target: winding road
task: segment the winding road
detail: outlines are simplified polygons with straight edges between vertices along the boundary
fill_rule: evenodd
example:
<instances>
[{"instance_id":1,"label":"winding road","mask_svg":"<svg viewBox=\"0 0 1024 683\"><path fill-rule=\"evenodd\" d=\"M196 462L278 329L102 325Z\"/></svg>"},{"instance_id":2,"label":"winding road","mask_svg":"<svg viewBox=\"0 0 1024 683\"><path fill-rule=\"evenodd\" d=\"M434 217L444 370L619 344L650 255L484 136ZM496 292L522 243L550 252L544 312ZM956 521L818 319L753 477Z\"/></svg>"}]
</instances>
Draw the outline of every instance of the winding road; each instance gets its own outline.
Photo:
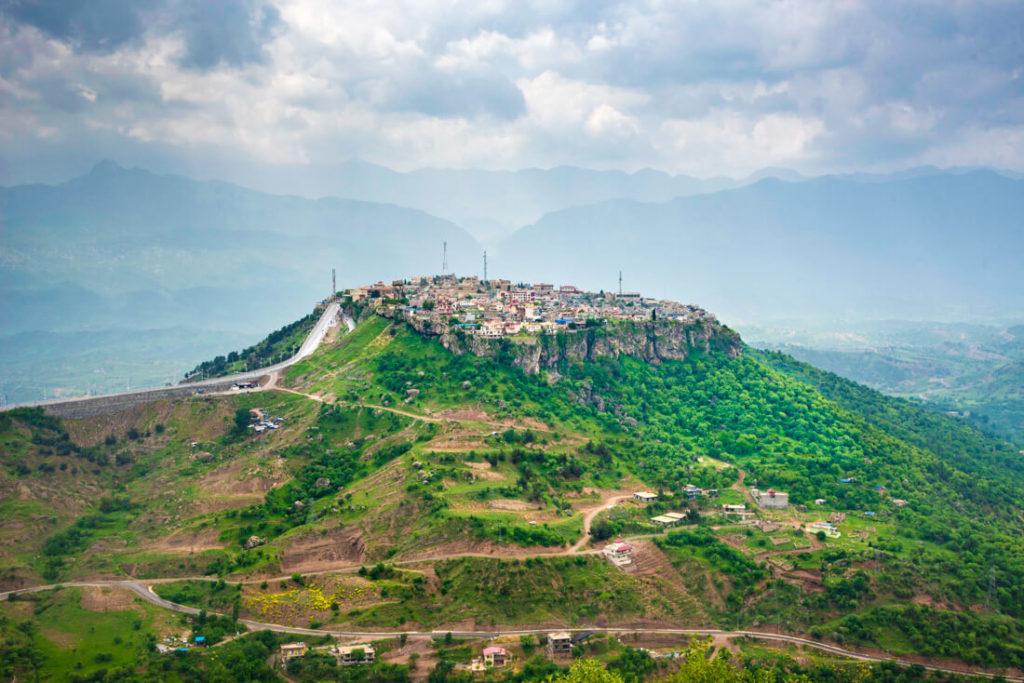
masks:
<instances>
[{"instance_id":1,"label":"winding road","mask_svg":"<svg viewBox=\"0 0 1024 683\"><path fill-rule=\"evenodd\" d=\"M250 381L267 376L271 377L267 386L273 387L280 372L313 354L322 342L329 330L339 322L340 306L333 302L328 305L296 353L285 361L255 370L193 382L182 383L167 387L159 387L107 394L17 404L3 407L0 411L21 407L43 407L54 413L69 412L89 404L108 404L114 407L166 398L186 396L212 389L214 394L229 389L237 382ZM356 324L347 316L340 316L351 332Z\"/></svg>"},{"instance_id":2,"label":"winding road","mask_svg":"<svg viewBox=\"0 0 1024 683\"><path fill-rule=\"evenodd\" d=\"M731 639L743 637L792 644L860 661L876 663L888 662L903 666L921 666L927 670L944 673L966 675L1024 683L1024 678L965 667L958 669L925 664L913 660L854 651L835 645L793 635L747 630L726 630L714 629L623 627L581 628L562 628L557 630L578 634L602 633L695 636L707 636ZM169 601L157 595L151 586L163 580L146 583L134 580L97 580L95 581L69 582L33 587L0 593L0 600L8 600L11 595L23 594L70 587L118 588L128 590L153 605L179 613L194 615L199 613L199 609ZM267 630L275 632L311 636L329 635L339 638L354 639L358 638L371 639L393 638L403 634L411 638L431 638L450 633L446 630L416 631L386 631L315 629L296 627L247 619L239 619L250 630ZM450 630L452 637L479 638L547 634L552 628L521 628L517 629L471 630Z\"/></svg>"}]
</instances>

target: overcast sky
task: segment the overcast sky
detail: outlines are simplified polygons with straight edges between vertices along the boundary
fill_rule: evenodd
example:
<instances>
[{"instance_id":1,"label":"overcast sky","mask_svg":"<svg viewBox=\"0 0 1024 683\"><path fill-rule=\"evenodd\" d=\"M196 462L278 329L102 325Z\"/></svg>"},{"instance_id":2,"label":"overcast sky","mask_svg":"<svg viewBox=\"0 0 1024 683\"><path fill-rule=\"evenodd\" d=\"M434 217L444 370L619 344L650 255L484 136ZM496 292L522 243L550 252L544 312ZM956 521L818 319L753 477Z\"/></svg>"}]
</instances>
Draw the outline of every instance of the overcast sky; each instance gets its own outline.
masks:
<instances>
[{"instance_id":1,"label":"overcast sky","mask_svg":"<svg viewBox=\"0 0 1024 683\"><path fill-rule=\"evenodd\" d=\"M233 165L329 164L357 157L404 170L424 166L506 168L568 164L601 168L654 168L700 176L745 174L766 166L784 166L809 173L898 169L918 165L986 165L1024 171L1024 4L1018 0L906 2L697 0L686 2L516 0L327 2L323 0L0 0L0 182L65 178L104 158L161 170L229 169Z\"/></svg>"}]
</instances>

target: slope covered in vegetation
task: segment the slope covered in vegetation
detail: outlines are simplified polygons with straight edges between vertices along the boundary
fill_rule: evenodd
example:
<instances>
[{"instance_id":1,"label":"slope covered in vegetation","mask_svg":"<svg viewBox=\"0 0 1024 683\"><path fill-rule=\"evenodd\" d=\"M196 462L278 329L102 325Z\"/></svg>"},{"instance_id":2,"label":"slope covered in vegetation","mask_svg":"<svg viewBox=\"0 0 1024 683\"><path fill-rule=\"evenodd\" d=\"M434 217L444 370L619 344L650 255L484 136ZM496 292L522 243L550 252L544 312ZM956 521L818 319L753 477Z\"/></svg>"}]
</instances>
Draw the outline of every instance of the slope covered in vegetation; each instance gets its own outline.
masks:
<instances>
[{"instance_id":1,"label":"slope covered in vegetation","mask_svg":"<svg viewBox=\"0 0 1024 683\"><path fill-rule=\"evenodd\" d=\"M349 333L288 370L278 391L165 402L112 418L62 422L33 411L6 412L2 422L4 508L23 545L3 552L7 586L105 574L184 577L193 583L163 585L161 594L213 610L304 626L314 623L371 628L441 628L464 619L484 628L504 624L556 626L641 623L738 628L773 626L838 642L1001 667L1024 665L1024 556L1015 540L1024 529L1024 468L1017 450L962 423L882 395L774 353L697 351L685 359L652 364L629 356L563 364L529 376L503 359L453 353L401 323L368 315ZM790 508L757 511L754 525L721 514L721 503L754 505L749 489L754 486L789 492ZM626 571L579 553L619 535L636 536L637 562ZM42 513L56 480L74 494L56 516ZM684 529L665 532L648 518L670 510L685 512ZM201 576L226 578L228 588L206 591L195 583ZM641 487L662 494L647 506L626 499ZM686 484L717 490L717 497L685 499ZM247 425L277 416L277 428L258 435ZM811 524L834 519L840 535L828 538ZM567 591L578 599L552 606L553 596ZM241 577L255 579L233 593L230 583Z\"/></svg>"}]
</instances>

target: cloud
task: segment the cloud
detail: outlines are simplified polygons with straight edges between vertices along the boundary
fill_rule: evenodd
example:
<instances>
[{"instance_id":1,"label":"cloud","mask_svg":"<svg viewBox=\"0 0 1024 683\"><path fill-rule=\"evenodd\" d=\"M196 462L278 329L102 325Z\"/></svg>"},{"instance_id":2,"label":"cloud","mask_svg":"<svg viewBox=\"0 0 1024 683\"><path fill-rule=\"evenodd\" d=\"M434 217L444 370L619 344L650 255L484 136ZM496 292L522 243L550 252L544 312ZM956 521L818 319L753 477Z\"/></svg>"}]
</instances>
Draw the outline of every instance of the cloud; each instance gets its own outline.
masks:
<instances>
[{"instance_id":1,"label":"cloud","mask_svg":"<svg viewBox=\"0 0 1024 683\"><path fill-rule=\"evenodd\" d=\"M693 120L667 120L662 125L664 151L685 160L686 170L697 171L702 167L723 159L736 171L748 173L762 167L774 165L798 165L816 153L812 145L825 129L821 120L785 114L770 114L760 117L746 117L732 112L714 112L705 117Z\"/></svg>"},{"instance_id":2,"label":"cloud","mask_svg":"<svg viewBox=\"0 0 1024 683\"><path fill-rule=\"evenodd\" d=\"M158 3L154 0L90 0L86 2L64 2L60 0L4 0L0 5L0 14L20 23L32 26L50 37L69 44L79 51L108 53L139 39L145 31L144 15L154 9Z\"/></svg>"},{"instance_id":3,"label":"cloud","mask_svg":"<svg viewBox=\"0 0 1024 683\"><path fill-rule=\"evenodd\" d=\"M123 48L139 44L149 35L181 34L185 45L179 62L188 68L206 69L222 64L235 67L262 62L265 57L264 45L280 26L280 16L276 7L261 0L186 0L182 2L167 0L90 0L86 2L64 2L60 0L2 0L0 15L18 23L35 28L47 36L67 44L77 52L108 54Z\"/></svg>"},{"instance_id":4,"label":"cloud","mask_svg":"<svg viewBox=\"0 0 1024 683\"><path fill-rule=\"evenodd\" d=\"M525 112L525 101L518 87L499 74L480 69L468 71L439 70L423 64L423 67L401 75L388 83L386 96L382 104L392 110L421 113L428 116L441 118L490 116L501 119L513 119Z\"/></svg>"},{"instance_id":5,"label":"cloud","mask_svg":"<svg viewBox=\"0 0 1024 683\"><path fill-rule=\"evenodd\" d=\"M177 25L185 36L185 53L181 63L189 68L208 69L221 64L237 67L252 63L262 63L266 58L264 44L282 27L279 13L276 7L262 2L250 0L191 0Z\"/></svg>"},{"instance_id":6,"label":"cloud","mask_svg":"<svg viewBox=\"0 0 1024 683\"><path fill-rule=\"evenodd\" d=\"M31 180L37 159L48 159L47 169L94 154L152 165L326 163L356 156L403 169L428 165L654 167L700 175L743 174L764 165L789 165L805 172L893 169L920 163L997 164L1024 170L1024 151L1018 143L1024 120L1024 29L1016 0L981 0L971 3L793 0L666 3L659 0L436 0L339 3L328 0L94 0L75 4L50 0L0 0L0 113L8 129L0 139L0 159Z\"/></svg>"}]
</instances>

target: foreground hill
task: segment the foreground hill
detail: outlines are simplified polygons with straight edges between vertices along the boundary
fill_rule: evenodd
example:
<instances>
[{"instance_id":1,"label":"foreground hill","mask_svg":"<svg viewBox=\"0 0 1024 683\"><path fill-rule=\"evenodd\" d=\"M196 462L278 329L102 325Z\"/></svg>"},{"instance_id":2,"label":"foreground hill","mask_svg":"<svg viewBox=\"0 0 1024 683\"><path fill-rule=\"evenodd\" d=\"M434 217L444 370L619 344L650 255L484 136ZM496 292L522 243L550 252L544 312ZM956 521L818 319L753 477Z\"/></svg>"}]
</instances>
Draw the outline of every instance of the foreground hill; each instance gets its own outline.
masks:
<instances>
[{"instance_id":1,"label":"foreground hill","mask_svg":"<svg viewBox=\"0 0 1024 683\"><path fill-rule=\"evenodd\" d=\"M831 177L792 183L770 178L746 187L659 203L613 201L554 212L515 233L502 244L497 256L525 277L546 281L554 277L584 286L609 288L617 271L624 270L628 289L649 291L667 297L701 301L728 319L825 318L877 319L891 317L969 320L985 315L1006 316L1024 308L1024 293L1016 284L1024 243L1020 217L1024 214L1024 182L990 172L979 171L955 175L931 175L886 182L867 182Z\"/></svg>"},{"instance_id":2,"label":"foreground hill","mask_svg":"<svg viewBox=\"0 0 1024 683\"><path fill-rule=\"evenodd\" d=\"M1024 557L1016 540L1024 529L1024 466L1016 450L955 420L929 413L782 356L711 344L691 349L683 359L644 359L628 352L564 361L530 375L511 364L516 354L453 353L404 323L356 308L357 327L287 371L275 390L162 402L88 420L59 420L26 408L0 414L3 585L8 588L65 580L130 576L154 582L157 593L172 601L277 624L361 630L549 628L622 626L771 629L942 663L1001 669L1024 667ZM617 536L633 539L633 563L620 569L594 551ZM750 495L753 484L789 493L787 509L759 509ZM666 532L650 518L672 510L685 513L682 527ZM744 504L756 513L750 525L721 513L721 504ZM809 526L830 517L837 521L838 538ZM631 500L639 488L661 493L650 505ZM718 493L686 500L686 484ZM252 422L276 426L256 434Z\"/></svg>"}]
</instances>

